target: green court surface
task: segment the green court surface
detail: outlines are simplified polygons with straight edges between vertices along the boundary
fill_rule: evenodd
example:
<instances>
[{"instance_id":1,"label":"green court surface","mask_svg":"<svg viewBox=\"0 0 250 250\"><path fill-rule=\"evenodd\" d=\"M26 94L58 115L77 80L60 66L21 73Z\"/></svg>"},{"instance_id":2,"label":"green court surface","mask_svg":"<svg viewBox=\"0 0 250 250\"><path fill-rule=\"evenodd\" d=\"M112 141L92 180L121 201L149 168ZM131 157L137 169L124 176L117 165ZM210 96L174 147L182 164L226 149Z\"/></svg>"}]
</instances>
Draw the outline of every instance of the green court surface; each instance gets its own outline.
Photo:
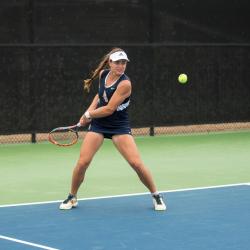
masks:
<instances>
[{"instance_id":1,"label":"green court surface","mask_svg":"<svg viewBox=\"0 0 250 250\"><path fill-rule=\"evenodd\" d=\"M176 135L148 137L136 137L136 141L144 161L153 174L156 183L159 190L168 190L184 188L198 187L250 182L250 131L243 131L239 132L230 132L203 134ZM71 147L63 148L47 143L40 143L36 144L0 145L0 175L1 205L10 204L56 200L63 200L69 191L72 171L79 155L80 143ZM112 195L147 192L146 188L141 184L136 174L117 151L110 140L106 140L96 155L90 167L87 172L85 181L78 193L78 198Z\"/></svg>"}]
</instances>

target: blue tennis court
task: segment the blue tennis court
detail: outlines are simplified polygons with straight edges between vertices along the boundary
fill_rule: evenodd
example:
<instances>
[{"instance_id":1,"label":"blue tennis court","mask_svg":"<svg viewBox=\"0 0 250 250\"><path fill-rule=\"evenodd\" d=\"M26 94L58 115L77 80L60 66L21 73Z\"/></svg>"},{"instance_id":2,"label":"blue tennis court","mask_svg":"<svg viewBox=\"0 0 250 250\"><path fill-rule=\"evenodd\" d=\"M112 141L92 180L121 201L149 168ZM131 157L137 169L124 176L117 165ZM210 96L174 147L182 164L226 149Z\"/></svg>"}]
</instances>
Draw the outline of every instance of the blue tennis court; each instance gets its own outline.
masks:
<instances>
[{"instance_id":1,"label":"blue tennis court","mask_svg":"<svg viewBox=\"0 0 250 250\"><path fill-rule=\"evenodd\" d=\"M79 207L70 211L60 211L58 208L59 202L13 206L0 206L1 225L0 230L0 249L8 250L41 248L39 249L86 249L101 250L134 249L138 250L153 249L235 249L250 249L250 239L249 235L250 229L250 186L246 184L172 191L162 193L169 204L167 212L157 212L152 209L150 194L143 194L80 200Z\"/></svg>"}]
</instances>

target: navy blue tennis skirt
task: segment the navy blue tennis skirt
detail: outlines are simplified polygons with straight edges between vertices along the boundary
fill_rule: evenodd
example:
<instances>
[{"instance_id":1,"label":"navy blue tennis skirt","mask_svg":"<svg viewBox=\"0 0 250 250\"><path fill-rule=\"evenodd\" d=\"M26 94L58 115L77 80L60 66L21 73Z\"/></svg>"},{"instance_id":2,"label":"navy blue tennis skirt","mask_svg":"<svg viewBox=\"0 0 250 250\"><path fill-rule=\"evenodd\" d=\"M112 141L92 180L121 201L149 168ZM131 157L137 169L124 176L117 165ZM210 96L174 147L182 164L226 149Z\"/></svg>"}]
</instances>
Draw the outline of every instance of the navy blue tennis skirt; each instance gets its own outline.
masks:
<instances>
[{"instance_id":1,"label":"navy blue tennis skirt","mask_svg":"<svg viewBox=\"0 0 250 250\"><path fill-rule=\"evenodd\" d=\"M112 127L106 127L101 125L94 122L92 122L89 126L88 131L94 132L98 133L103 134L104 138L111 139L115 135L127 134L131 135L131 128L129 127L120 127L116 128Z\"/></svg>"}]
</instances>

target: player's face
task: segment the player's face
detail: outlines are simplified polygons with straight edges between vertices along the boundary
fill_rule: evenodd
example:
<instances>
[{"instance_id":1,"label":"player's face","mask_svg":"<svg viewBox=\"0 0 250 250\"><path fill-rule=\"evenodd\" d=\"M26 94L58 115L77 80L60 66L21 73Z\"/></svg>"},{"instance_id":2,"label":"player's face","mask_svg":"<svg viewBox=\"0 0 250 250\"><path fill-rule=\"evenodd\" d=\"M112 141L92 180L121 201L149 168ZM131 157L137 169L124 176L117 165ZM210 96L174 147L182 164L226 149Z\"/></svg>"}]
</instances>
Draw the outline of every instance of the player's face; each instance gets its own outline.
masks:
<instances>
[{"instance_id":1,"label":"player's face","mask_svg":"<svg viewBox=\"0 0 250 250\"><path fill-rule=\"evenodd\" d=\"M125 60L119 60L117 61L110 61L109 66L110 64L110 70L115 74L120 75L124 73L126 69L127 61Z\"/></svg>"}]
</instances>

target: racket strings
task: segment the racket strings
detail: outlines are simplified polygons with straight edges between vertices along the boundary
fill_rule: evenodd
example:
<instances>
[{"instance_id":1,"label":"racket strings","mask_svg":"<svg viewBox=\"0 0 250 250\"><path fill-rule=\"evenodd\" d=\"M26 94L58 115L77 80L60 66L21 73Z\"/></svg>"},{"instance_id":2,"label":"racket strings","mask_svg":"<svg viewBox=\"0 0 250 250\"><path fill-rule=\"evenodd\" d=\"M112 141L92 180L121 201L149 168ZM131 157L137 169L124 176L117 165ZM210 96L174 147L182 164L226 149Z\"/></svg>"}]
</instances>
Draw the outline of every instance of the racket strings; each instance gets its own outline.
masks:
<instances>
[{"instance_id":1,"label":"racket strings","mask_svg":"<svg viewBox=\"0 0 250 250\"><path fill-rule=\"evenodd\" d=\"M65 146L74 144L77 140L78 139L78 135L75 130L70 129L66 129L64 130L56 130L51 132L49 136L50 136L50 140L54 143L58 145Z\"/></svg>"}]
</instances>

